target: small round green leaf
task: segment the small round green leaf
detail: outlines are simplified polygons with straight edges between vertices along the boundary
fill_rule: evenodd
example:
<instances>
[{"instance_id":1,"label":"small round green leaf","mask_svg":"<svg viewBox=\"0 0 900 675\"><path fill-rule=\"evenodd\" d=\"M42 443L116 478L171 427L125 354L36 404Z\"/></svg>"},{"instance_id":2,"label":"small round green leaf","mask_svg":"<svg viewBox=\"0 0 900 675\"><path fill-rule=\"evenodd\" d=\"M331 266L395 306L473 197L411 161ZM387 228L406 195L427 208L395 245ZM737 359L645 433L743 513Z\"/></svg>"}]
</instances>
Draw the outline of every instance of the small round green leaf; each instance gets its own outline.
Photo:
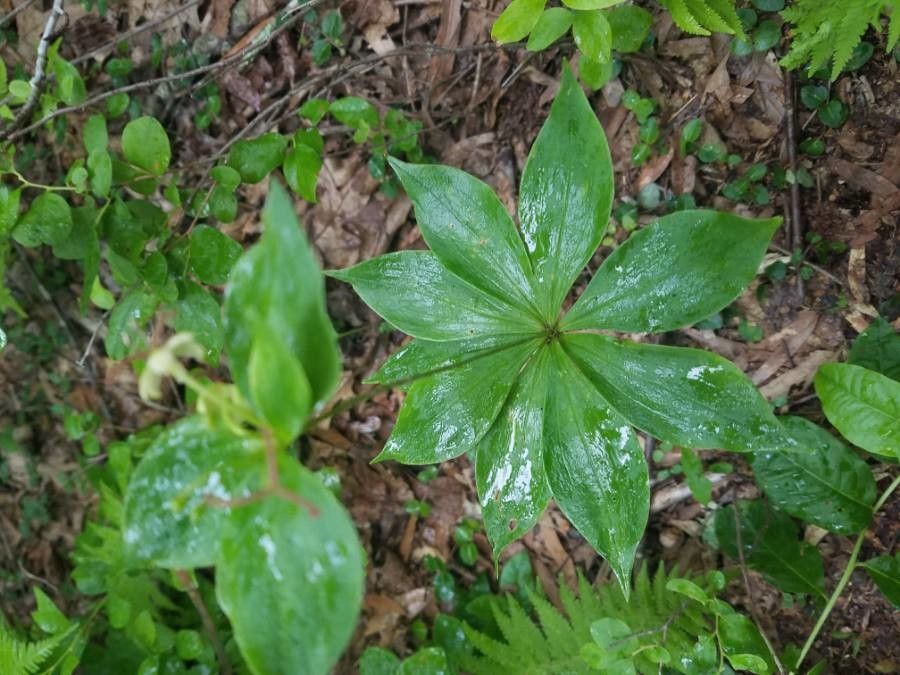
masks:
<instances>
[{"instance_id":1,"label":"small round green leaf","mask_svg":"<svg viewBox=\"0 0 900 675\"><path fill-rule=\"evenodd\" d=\"M190 237L190 261L191 267L199 280L206 284L217 285L226 283L232 269L240 257L243 250L238 242L216 229L205 225L200 225L194 229Z\"/></svg>"},{"instance_id":2,"label":"small round green leaf","mask_svg":"<svg viewBox=\"0 0 900 675\"><path fill-rule=\"evenodd\" d=\"M239 172L243 181L247 183L258 183L268 176L273 170L282 164L287 144L285 137L280 134L272 132L264 134L253 139L239 141L232 146L227 157L227 165Z\"/></svg>"},{"instance_id":3,"label":"small round green leaf","mask_svg":"<svg viewBox=\"0 0 900 675\"><path fill-rule=\"evenodd\" d=\"M546 0L512 0L494 23L491 33L493 39L502 44L514 42L522 39L530 33L537 23L546 4Z\"/></svg>"},{"instance_id":4,"label":"small round green leaf","mask_svg":"<svg viewBox=\"0 0 900 675\"><path fill-rule=\"evenodd\" d=\"M171 158L171 150L169 140L165 130L156 118L147 116L130 121L123 130L121 142L123 154L129 163L142 169L155 176L159 176L165 173L169 166Z\"/></svg>"},{"instance_id":5,"label":"small round green leaf","mask_svg":"<svg viewBox=\"0 0 900 675\"><path fill-rule=\"evenodd\" d=\"M572 12L562 7L553 7L543 11L531 32L526 46L529 51L543 51L568 31L572 24L573 16Z\"/></svg>"},{"instance_id":6,"label":"small round green leaf","mask_svg":"<svg viewBox=\"0 0 900 675\"><path fill-rule=\"evenodd\" d=\"M62 244L67 238L73 226L73 218L71 209L67 201L56 193L47 191L38 196L32 203L28 211L22 215L12 232L12 238L24 247L35 247L42 244L55 245Z\"/></svg>"}]
</instances>

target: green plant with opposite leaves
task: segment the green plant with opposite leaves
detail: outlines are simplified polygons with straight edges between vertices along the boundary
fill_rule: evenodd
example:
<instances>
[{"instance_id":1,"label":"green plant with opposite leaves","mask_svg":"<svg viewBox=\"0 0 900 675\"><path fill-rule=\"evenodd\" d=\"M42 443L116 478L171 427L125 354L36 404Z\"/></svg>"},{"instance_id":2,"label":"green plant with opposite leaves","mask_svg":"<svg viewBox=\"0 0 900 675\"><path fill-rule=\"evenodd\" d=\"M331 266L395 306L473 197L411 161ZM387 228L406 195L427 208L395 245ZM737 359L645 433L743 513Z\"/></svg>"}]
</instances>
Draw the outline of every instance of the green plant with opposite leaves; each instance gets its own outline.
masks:
<instances>
[{"instance_id":1,"label":"green plant with opposite leaves","mask_svg":"<svg viewBox=\"0 0 900 675\"><path fill-rule=\"evenodd\" d=\"M188 387L195 395L195 412L156 434L136 452L137 465L131 470L133 444L110 453L110 465L123 498L102 487L105 524L90 525L76 552L76 577L86 594L104 594L93 615L105 604L105 616L119 632L112 635L111 649L124 638L132 641L131 653L145 654L137 672L173 667L182 660L203 660L204 650L178 650L177 636L163 617L175 607L161 594L160 577L146 571L171 570L189 582L191 569L215 567L215 599L227 618L242 659L253 673L324 673L334 665L354 629L362 597L364 556L348 514L321 478L301 465L288 450L336 387L340 373L340 351L325 309L323 278L285 190L273 180L262 216L262 239L237 260L228 282L223 310L224 346L235 385L209 381L182 366L182 357L204 362L209 354L189 333L179 333L148 357L140 375L140 392L146 399L160 396L160 380L167 375ZM75 628L48 632L59 641L36 650L13 639L23 664L55 657L57 648L64 649L69 673L78 662L94 617ZM104 663L94 652L87 671Z\"/></svg>"},{"instance_id":2,"label":"green plant with opposite leaves","mask_svg":"<svg viewBox=\"0 0 900 675\"><path fill-rule=\"evenodd\" d=\"M607 226L613 195L613 165L602 129L572 74L567 69L549 116L530 153L519 189L519 231L492 190L476 179L454 168L391 162L415 207L418 224L431 250L395 252L330 274L351 284L380 316L416 339L385 363L372 382L412 382L393 431L378 460L393 459L412 464L433 464L468 453L472 456L486 530L496 554L534 525L552 496L587 540L607 558L623 586L627 585L636 549L647 521L650 496L647 465L632 426L679 446L750 451L781 450L791 446L766 402L736 365L707 351L639 343L608 336L608 331L653 333L689 325L727 306L752 279L779 219L751 220L712 211L679 211L636 232L606 259L573 307L565 311L565 298L596 249Z\"/></svg>"},{"instance_id":3,"label":"green plant with opposite leaves","mask_svg":"<svg viewBox=\"0 0 900 675\"><path fill-rule=\"evenodd\" d=\"M613 53L629 53L639 51L649 36L653 20L649 11L623 0L563 0L557 5L547 7L547 0L512 0L496 20L492 29L492 38L502 44L512 43L527 38L526 48L530 51L542 51L570 32L581 55L579 62L579 77L589 86L597 90L614 75ZM689 33L707 35L713 31L744 36L733 0L660 0L660 4L668 10L679 28Z\"/></svg>"}]
</instances>

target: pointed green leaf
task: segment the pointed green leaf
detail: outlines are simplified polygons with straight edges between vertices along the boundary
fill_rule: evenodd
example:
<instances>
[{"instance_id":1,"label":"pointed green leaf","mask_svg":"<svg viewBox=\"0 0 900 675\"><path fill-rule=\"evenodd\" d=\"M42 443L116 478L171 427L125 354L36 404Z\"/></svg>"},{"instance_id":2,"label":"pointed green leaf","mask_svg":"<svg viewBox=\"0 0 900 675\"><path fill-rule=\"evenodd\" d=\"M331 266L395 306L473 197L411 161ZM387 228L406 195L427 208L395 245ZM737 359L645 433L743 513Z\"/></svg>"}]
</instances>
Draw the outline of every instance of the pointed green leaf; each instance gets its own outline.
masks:
<instances>
[{"instance_id":1,"label":"pointed green leaf","mask_svg":"<svg viewBox=\"0 0 900 675\"><path fill-rule=\"evenodd\" d=\"M148 449L133 473L125 495L124 541L129 553L137 558L166 568L185 569L212 565L217 559L222 528L231 509L209 504L209 498L225 501L250 494L248 485L263 469L261 442L255 439L238 437L224 431L211 429L198 417L183 420L160 434Z\"/></svg>"},{"instance_id":2,"label":"pointed green leaf","mask_svg":"<svg viewBox=\"0 0 900 675\"><path fill-rule=\"evenodd\" d=\"M606 259L579 300L563 321L563 330L602 328L631 332L663 332L694 323L720 310L733 301L753 278L771 237L780 222L779 218L764 220L749 220L731 214L700 210L677 212L662 218L635 233Z\"/></svg>"},{"instance_id":3,"label":"pointed green leaf","mask_svg":"<svg viewBox=\"0 0 900 675\"><path fill-rule=\"evenodd\" d=\"M288 140L279 133L271 132L252 139L239 141L232 146L227 157L227 165L239 172L243 181L249 183L258 183L267 177L272 171L283 163Z\"/></svg>"},{"instance_id":4,"label":"pointed green leaf","mask_svg":"<svg viewBox=\"0 0 900 675\"><path fill-rule=\"evenodd\" d=\"M524 245L509 214L489 186L461 170L446 166L409 164L390 158L390 163L415 207L416 218L424 239L443 265L452 273L488 294L515 306L523 313L534 313L531 285L531 271Z\"/></svg>"},{"instance_id":5,"label":"pointed green leaf","mask_svg":"<svg viewBox=\"0 0 900 675\"><path fill-rule=\"evenodd\" d=\"M570 334L563 337L566 348L588 378L610 404L633 425L660 439L678 445L701 449L726 449L738 452L769 449L783 449L790 446L769 406L750 381L733 363L713 353L695 349L637 343L595 334Z\"/></svg>"},{"instance_id":6,"label":"pointed green leaf","mask_svg":"<svg viewBox=\"0 0 900 675\"><path fill-rule=\"evenodd\" d=\"M168 168L171 158L171 150L169 140L165 130L156 118L149 116L144 116L131 121L124 128L121 139L122 152L129 163L142 169L154 176L159 176L165 173Z\"/></svg>"},{"instance_id":7,"label":"pointed green leaf","mask_svg":"<svg viewBox=\"0 0 900 675\"><path fill-rule=\"evenodd\" d=\"M533 334L541 328L536 321L522 314L511 305L479 290L448 271L433 253L428 251L402 251L384 255L361 263L349 269L329 272L330 276L350 283L366 303L387 321L404 332L418 338L437 341L482 337L490 335L510 335Z\"/></svg>"},{"instance_id":8,"label":"pointed green leaf","mask_svg":"<svg viewBox=\"0 0 900 675\"><path fill-rule=\"evenodd\" d=\"M413 340L389 358L376 373L369 377L364 383L395 385L409 383L424 376L456 367L494 351L526 341L526 337L512 338L508 336L486 336L478 338L438 342L418 339Z\"/></svg>"},{"instance_id":9,"label":"pointed green leaf","mask_svg":"<svg viewBox=\"0 0 900 675\"><path fill-rule=\"evenodd\" d=\"M878 317L870 325L856 340L851 347L847 362L851 364L866 368L880 373L895 380L900 380L900 336L885 319Z\"/></svg>"},{"instance_id":10,"label":"pointed green leaf","mask_svg":"<svg viewBox=\"0 0 900 675\"><path fill-rule=\"evenodd\" d=\"M483 357L466 362L461 366L419 379L411 387L398 416L396 424L378 460L393 459L408 464L432 464L451 459L468 451L486 434L497 417L515 382L523 365L537 347L537 341L533 340L488 353Z\"/></svg>"},{"instance_id":11,"label":"pointed green leaf","mask_svg":"<svg viewBox=\"0 0 900 675\"><path fill-rule=\"evenodd\" d=\"M760 572L766 580L785 592L808 594L824 598L824 572L822 559L817 549L799 538L797 528L789 516L778 511L768 508L763 500L738 502L736 518L734 504L720 510L715 515L714 525L717 541L722 550L734 559L738 560L738 522L740 527L740 543L746 564L751 568Z\"/></svg>"},{"instance_id":12,"label":"pointed green leaf","mask_svg":"<svg viewBox=\"0 0 900 675\"><path fill-rule=\"evenodd\" d=\"M652 15L646 10L635 5L624 5L614 8L606 14L612 30L612 46L617 52L629 53L638 51L646 39L652 25Z\"/></svg>"},{"instance_id":13,"label":"pointed green leaf","mask_svg":"<svg viewBox=\"0 0 900 675\"><path fill-rule=\"evenodd\" d=\"M306 201L313 203L317 202L316 188L319 172L322 166L321 153L306 145L298 144L286 154L282 168L286 181L293 191Z\"/></svg>"},{"instance_id":14,"label":"pointed green leaf","mask_svg":"<svg viewBox=\"0 0 900 675\"><path fill-rule=\"evenodd\" d=\"M309 382L298 360L289 350L279 335L269 332L259 332L254 337L248 365L248 379L251 402L272 430L280 445L287 445L298 436L312 407L312 395Z\"/></svg>"},{"instance_id":15,"label":"pointed green leaf","mask_svg":"<svg viewBox=\"0 0 900 675\"><path fill-rule=\"evenodd\" d=\"M232 271L224 307L226 343L232 375L248 400L252 399L248 381L248 366L253 340L259 334L270 331L281 337L291 354L298 358L309 381L315 402L327 399L337 384L341 367L341 358L337 346L336 335L327 314L324 299L324 282L313 253L298 223L291 199L280 184L272 180L262 218L265 229L261 240L242 256Z\"/></svg>"},{"instance_id":16,"label":"pointed green leaf","mask_svg":"<svg viewBox=\"0 0 900 675\"><path fill-rule=\"evenodd\" d=\"M736 613L718 617L718 624L720 628L719 635L723 652L733 667L740 670L747 669L751 672L763 675L776 672L775 665L765 641L753 621L746 616Z\"/></svg>"},{"instance_id":17,"label":"pointed green leaf","mask_svg":"<svg viewBox=\"0 0 900 675\"><path fill-rule=\"evenodd\" d=\"M545 476L543 458L543 438L544 416L550 365L550 351L543 348L528 365L516 383L502 411L488 433L477 445L475 460L476 483L486 531L496 559L507 545L529 531L541 516L551 495Z\"/></svg>"},{"instance_id":18,"label":"pointed green leaf","mask_svg":"<svg viewBox=\"0 0 900 675\"><path fill-rule=\"evenodd\" d=\"M494 23L491 34L491 38L502 44L519 41L529 34L536 24L546 4L546 0L512 0Z\"/></svg>"},{"instance_id":19,"label":"pointed green leaf","mask_svg":"<svg viewBox=\"0 0 900 675\"><path fill-rule=\"evenodd\" d=\"M900 608L900 552L893 556L887 555L882 555L867 561L861 564L867 571L881 591L894 606Z\"/></svg>"},{"instance_id":20,"label":"pointed green leaf","mask_svg":"<svg viewBox=\"0 0 900 675\"><path fill-rule=\"evenodd\" d=\"M219 603L230 621L241 653L253 672L271 675L298 675L330 672L355 629L363 591L364 557L351 520L339 502L317 477L291 458L285 457L280 465L281 480L287 489L295 493L308 505L303 506L283 498L273 497L233 510L223 535L221 556L217 568L216 591Z\"/></svg>"},{"instance_id":21,"label":"pointed green leaf","mask_svg":"<svg viewBox=\"0 0 900 675\"><path fill-rule=\"evenodd\" d=\"M826 417L844 437L854 444L872 453L896 459L900 457L900 383L872 370L850 364L828 363L821 366L815 377L814 384Z\"/></svg>"},{"instance_id":22,"label":"pointed green leaf","mask_svg":"<svg viewBox=\"0 0 900 675\"><path fill-rule=\"evenodd\" d=\"M24 247L35 247L41 244L58 245L66 240L73 226L73 219L71 209L67 201L62 197L54 192L46 191L33 200L28 211L21 216L12 232L13 239ZM19 195L17 190L14 194Z\"/></svg>"},{"instance_id":23,"label":"pointed green leaf","mask_svg":"<svg viewBox=\"0 0 900 675\"><path fill-rule=\"evenodd\" d=\"M176 315L173 328L179 332L190 332L195 338L207 351L207 361L217 365L220 352L224 344L224 329L222 319L222 311L217 299L197 284L187 281L179 294L178 300L174 304Z\"/></svg>"},{"instance_id":24,"label":"pointed green leaf","mask_svg":"<svg viewBox=\"0 0 900 675\"><path fill-rule=\"evenodd\" d=\"M532 147L521 181L519 213L523 235L532 264L538 305L545 320L555 322L563 299L599 244L608 222L614 189L612 160L605 136L595 114L570 70L565 67L560 90L551 108L550 114Z\"/></svg>"},{"instance_id":25,"label":"pointed green leaf","mask_svg":"<svg viewBox=\"0 0 900 675\"><path fill-rule=\"evenodd\" d=\"M871 469L854 451L819 426L799 417L783 417L780 421L787 434L795 440L798 446L789 452L774 451L754 454L752 465L757 482L777 508L804 521L839 534L851 534L866 528L872 516L872 508L877 495L877 489Z\"/></svg>"},{"instance_id":26,"label":"pointed green leaf","mask_svg":"<svg viewBox=\"0 0 900 675\"><path fill-rule=\"evenodd\" d=\"M557 343L552 348L553 370L550 376L544 426L544 460L547 477L554 499L579 531L610 564L626 594L635 553L648 519L650 495L647 464L630 425L604 400Z\"/></svg>"},{"instance_id":27,"label":"pointed green leaf","mask_svg":"<svg viewBox=\"0 0 900 675\"><path fill-rule=\"evenodd\" d=\"M604 13L599 11L576 11L573 20L572 31L576 46L590 61L607 62L611 60L612 44L612 33L610 25Z\"/></svg>"},{"instance_id":28,"label":"pointed green leaf","mask_svg":"<svg viewBox=\"0 0 900 675\"><path fill-rule=\"evenodd\" d=\"M531 32L526 46L529 51L542 51L548 47L567 32L572 25L573 13L564 7L552 7L543 11Z\"/></svg>"},{"instance_id":29,"label":"pointed green leaf","mask_svg":"<svg viewBox=\"0 0 900 675\"><path fill-rule=\"evenodd\" d=\"M147 346L147 337L145 329L159 302L158 298L153 294L137 289L122 297L110 313L107 334L105 342L106 350L109 357L116 360L122 359Z\"/></svg>"},{"instance_id":30,"label":"pointed green leaf","mask_svg":"<svg viewBox=\"0 0 900 675\"><path fill-rule=\"evenodd\" d=\"M217 285L226 283L232 269L243 251L239 243L227 235L212 227L205 225L199 225L192 232L190 238L190 262L192 270L199 280L206 284Z\"/></svg>"}]
</instances>

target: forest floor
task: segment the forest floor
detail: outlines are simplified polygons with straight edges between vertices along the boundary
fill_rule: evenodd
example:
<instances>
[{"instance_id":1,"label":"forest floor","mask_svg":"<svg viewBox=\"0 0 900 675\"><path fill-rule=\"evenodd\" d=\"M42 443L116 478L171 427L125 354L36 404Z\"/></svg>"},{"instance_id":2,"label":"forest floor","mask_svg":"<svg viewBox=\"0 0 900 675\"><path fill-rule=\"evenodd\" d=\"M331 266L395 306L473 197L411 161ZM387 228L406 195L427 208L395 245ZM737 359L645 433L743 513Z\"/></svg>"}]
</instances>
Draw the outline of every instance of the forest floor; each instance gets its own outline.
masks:
<instances>
[{"instance_id":1,"label":"forest floor","mask_svg":"<svg viewBox=\"0 0 900 675\"><path fill-rule=\"evenodd\" d=\"M787 262L798 244L813 267L810 278L801 279L791 264L784 276L761 274L714 329L691 328L664 335L667 343L711 349L735 361L783 412L824 422L810 383L819 364L844 358L849 344L878 311L897 326L900 192L900 81L897 62L874 36L875 54L862 68L837 80L832 89L850 108L849 120L839 129L827 128L791 94L799 85L787 82L773 50L736 58L723 38L685 36L657 11L653 48L624 58L621 73L590 98L609 138L616 169L617 203L635 200L647 184L657 184L665 196L692 193L697 204L761 216L785 216L765 263ZM572 45L560 44L539 54L492 45L490 27L502 3L486 0L357 0L339 3L349 38L326 66L343 66L327 83L286 98L285 92L317 70L293 33L284 34L242 69L224 73L222 112L205 132L192 125L199 101L154 88L137 94L176 138L172 163L201 177L195 161L220 151L237 132L252 136L278 125L285 132L298 124L293 112L306 96L360 95L380 107L399 107L425 126L420 144L440 162L462 168L489 182L512 212L526 154L544 120ZM5 321L11 342L0 358L0 602L8 616L25 618L33 602L29 589L37 583L67 611L77 611L80 600L70 579L72 545L96 502L83 477L85 463L104 461L103 453L87 459L65 425L66 409L97 414L101 444L184 414L183 394L174 387L160 406L140 401L131 363L108 360L103 349L102 312L78 316L79 272L39 251L16 257L7 282L28 312L27 320ZM427 483L417 477L421 468L371 463L391 431L403 394L394 390L357 405L314 430L301 446L303 460L312 467L334 466L341 477L342 498L352 515L370 560L363 614L345 665L371 644L409 652L412 621L431 618L442 608L423 560L429 554L442 558L463 585L482 571L495 581L487 540L475 534L480 557L472 568L458 561L453 533L462 518L479 516L471 465L466 458L444 463ZM385 197L367 169L368 150L336 132L328 136L317 204L298 203L299 213L326 268L343 267L389 251L424 247L405 196ZM835 608L811 654L828 660L833 672L900 672L900 618L867 577L858 571ZM712 507L697 504L680 475L666 475L680 455L642 438L651 466L653 513L638 558L694 571L730 564L702 542L702 532ZM381 331L380 320L343 284L328 282L328 309L342 338L345 372L339 397L353 398L368 375L404 342L404 335ZM579 571L600 583L610 570L556 508L550 508L534 531L508 549L505 557L526 549L552 600L558 574L571 583ZM166 42L215 38L232 46L273 12L275 0L196 2L157 28ZM748 585L733 583L727 599L757 616L774 644L802 643L818 615L813 606L788 599L751 571ZM105 20L71 2L66 58L103 47L118 31L172 13L180 2L131 0L112 5ZM812 187L777 188L766 178L771 203L742 205L722 197L721 189L753 163L787 167L792 158L812 176ZM627 88L654 99L671 150L634 169L630 159L639 124L620 102ZM722 143L742 161L732 170L678 155L678 131L687 120L703 118L703 142ZM714 508L758 493L745 460L731 453L703 452L702 457L730 462L734 471L714 476ZM900 531L900 495L894 494L866 537L864 555L894 551ZM804 535L824 556L828 589L837 583L853 541L810 527ZM239 216L226 233L248 244L257 237L265 182L242 190ZM787 119L793 119L796 137L824 139L825 154L813 159L787 144ZM22 50L43 15L32 6L17 17ZM149 30L129 41L132 51L150 53ZM432 505L425 518L406 512L411 499ZM611 248L602 246L589 266L594 270ZM56 164L50 154L41 165L50 178ZM653 220L653 209L642 208L637 222ZM91 112L73 114L73 130ZM613 235L618 243L630 233L620 226ZM91 57L98 63L110 53L101 49Z\"/></svg>"}]
</instances>

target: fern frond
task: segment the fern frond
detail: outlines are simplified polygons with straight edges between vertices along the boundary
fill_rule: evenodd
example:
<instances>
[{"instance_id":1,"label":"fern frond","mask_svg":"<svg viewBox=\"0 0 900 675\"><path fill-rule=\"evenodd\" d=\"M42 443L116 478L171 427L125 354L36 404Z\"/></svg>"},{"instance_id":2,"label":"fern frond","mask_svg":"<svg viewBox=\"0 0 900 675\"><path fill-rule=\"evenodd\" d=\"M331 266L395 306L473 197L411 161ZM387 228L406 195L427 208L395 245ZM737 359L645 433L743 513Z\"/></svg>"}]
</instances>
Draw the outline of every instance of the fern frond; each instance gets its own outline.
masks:
<instances>
[{"instance_id":1,"label":"fern frond","mask_svg":"<svg viewBox=\"0 0 900 675\"><path fill-rule=\"evenodd\" d=\"M740 22L736 12L734 0L659 0L660 4L670 12L676 25L682 30L689 33L701 35L708 35L713 31L731 34L742 34Z\"/></svg>"},{"instance_id":2,"label":"fern frond","mask_svg":"<svg viewBox=\"0 0 900 675\"><path fill-rule=\"evenodd\" d=\"M46 662L60 646L69 634L64 632L35 642L21 640L4 626L0 623L0 673L11 675L35 675L42 671L42 667Z\"/></svg>"},{"instance_id":3,"label":"fern frond","mask_svg":"<svg viewBox=\"0 0 900 675\"><path fill-rule=\"evenodd\" d=\"M645 564L636 573L630 600L626 599L620 587L613 583L594 589L583 577L579 577L577 594L561 582L560 597L564 613L536 594L529 594L535 616L531 617L512 596L508 596L506 607L500 601L492 605L500 636L489 636L468 626L464 628L476 652L462 667L476 674L504 672L544 674L555 673L577 674L592 671L580 657L582 647L593 642L590 626L603 617L625 622L643 644L662 644L672 656L672 664L678 664L681 656L690 654L699 636L710 633L712 626L705 618L703 607L688 598L665 589L669 580L678 576L677 570L667 572L661 564L652 577ZM659 665L647 660L639 649L633 665L641 673L657 673Z\"/></svg>"},{"instance_id":4,"label":"fern frond","mask_svg":"<svg viewBox=\"0 0 900 675\"><path fill-rule=\"evenodd\" d=\"M889 51L900 34L900 26L896 27L899 2L895 0L797 0L780 14L792 26L792 42L789 52L782 60L782 65L787 68L797 68L805 64L810 75L831 62L830 77L833 82L844 69L869 26L881 31L880 17L890 9L888 44Z\"/></svg>"}]
</instances>

